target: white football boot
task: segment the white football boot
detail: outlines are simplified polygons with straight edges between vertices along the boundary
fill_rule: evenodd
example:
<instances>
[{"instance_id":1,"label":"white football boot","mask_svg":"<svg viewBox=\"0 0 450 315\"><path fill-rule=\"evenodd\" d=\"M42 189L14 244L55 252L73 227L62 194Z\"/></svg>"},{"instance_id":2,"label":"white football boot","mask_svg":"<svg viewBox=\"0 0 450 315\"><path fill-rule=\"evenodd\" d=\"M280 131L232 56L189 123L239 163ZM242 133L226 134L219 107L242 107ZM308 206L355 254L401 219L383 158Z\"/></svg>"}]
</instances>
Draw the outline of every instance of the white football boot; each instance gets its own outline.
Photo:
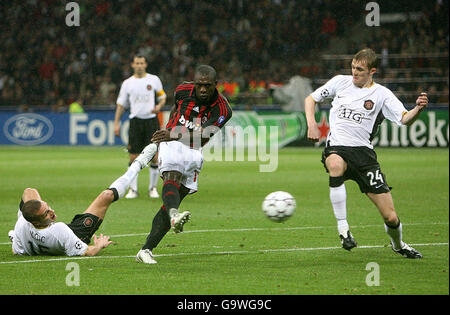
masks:
<instances>
[{"instance_id":1,"label":"white football boot","mask_svg":"<svg viewBox=\"0 0 450 315\"><path fill-rule=\"evenodd\" d=\"M156 264L157 262L153 257L153 256L152 252L148 249L144 249L146 250L141 250L137 253L136 257L136 261L139 262L147 264Z\"/></svg>"},{"instance_id":2,"label":"white football boot","mask_svg":"<svg viewBox=\"0 0 450 315\"><path fill-rule=\"evenodd\" d=\"M134 191L134 190L130 188L128 192L125 197L127 199L133 199L138 198L139 195L137 191Z\"/></svg>"},{"instance_id":3,"label":"white football boot","mask_svg":"<svg viewBox=\"0 0 450 315\"><path fill-rule=\"evenodd\" d=\"M179 214L178 209L173 208L169 210L171 221L170 219L172 229L175 233L179 233L183 231L183 227L185 223L187 223L190 219L191 214L189 211L185 211L180 213Z\"/></svg>"},{"instance_id":4,"label":"white football boot","mask_svg":"<svg viewBox=\"0 0 450 315\"><path fill-rule=\"evenodd\" d=\"M149 192L149 197L152 198L159 198L159 195L156 187L154 187L150 189Z\"/></svg>"}]
</instances>

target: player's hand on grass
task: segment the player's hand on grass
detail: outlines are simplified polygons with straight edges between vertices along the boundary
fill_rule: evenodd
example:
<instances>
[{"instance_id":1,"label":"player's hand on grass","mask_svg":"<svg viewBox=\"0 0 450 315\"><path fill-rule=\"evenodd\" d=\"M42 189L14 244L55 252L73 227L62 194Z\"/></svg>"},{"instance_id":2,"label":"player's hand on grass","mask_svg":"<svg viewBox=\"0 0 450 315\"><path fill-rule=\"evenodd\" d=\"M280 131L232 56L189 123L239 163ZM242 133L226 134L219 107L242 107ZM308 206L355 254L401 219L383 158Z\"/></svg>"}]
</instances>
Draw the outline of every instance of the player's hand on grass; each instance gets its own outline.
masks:
<instances>
[{"instance_id":1,"label":"player's hand on grass","mask_svg":"<svg viewBox=\"0 0 450 315\"><path fill-rule=\"evenodd\" d=\"M97 237L94 233L93 241L94 239L94 245L100 248L101 249L105 248L108 246L113 242L111 241L109 236L104 236L102 233L97 239Z\"/></svg>"},{"instance_id":2,"label":"player's hand on grass","mask_svg":"<svg viewBox=\"0 0 450 315\"><path fill-rule=\"evenodd\" d=\"M416 103L416 105L420 107L421 111L422 110L428 105L428 100L427 93L424 93L424 92L417 98Z\"/></svg>"}]
</instances>

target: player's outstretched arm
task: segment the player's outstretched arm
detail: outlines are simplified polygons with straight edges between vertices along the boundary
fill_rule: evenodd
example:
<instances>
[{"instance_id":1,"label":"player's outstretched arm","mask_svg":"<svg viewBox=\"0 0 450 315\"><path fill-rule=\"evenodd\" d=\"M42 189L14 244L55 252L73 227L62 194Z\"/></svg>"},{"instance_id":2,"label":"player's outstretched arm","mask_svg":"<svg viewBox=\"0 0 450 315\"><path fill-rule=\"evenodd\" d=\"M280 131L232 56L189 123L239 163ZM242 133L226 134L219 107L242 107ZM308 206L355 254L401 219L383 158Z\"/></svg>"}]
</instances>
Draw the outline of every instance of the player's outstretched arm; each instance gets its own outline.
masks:
<instances>
[{"instance_id":1,"label":"player's outstretched arm","mask_svg":"<svg viewBox=\"0 0 450 315\"><path fill-rule=\"evenodd\" d=\"M411 125L419 116L422 111L426 108L428 104L428 100L427 93L421 93L421 95L417 98L416 102L416 106L411 110L406 113L402 118L401 122L405 125Z\"/></svg>"},{"instance_id":2,"label":"player's outstretched arm","mask_svg":"<svg viewBox=\"0 0 450 315\"><path fill-rule=\"evenodd\" d=\"M316 103L314 99L313 99L311 95L309 95L305 100L305 114L307 121L308 130L307 135L308 140L315 142L319 141L320 135L320 131L319 131L317 123L315 119L315 107Z\"/></svg>"},{"instance_id":3,"label":"player's outstretched arm","mask_svg":"<svg viewBox=\"0 0 450 315\"><path fill-rule=\"evenodd\" d=\"M105 236L101 233L98 239L94 233L93 241L94 239L94 245L90 245L87 250L85 254L85 256L93 256L97 255L100 251L108 246L113 242L109 240L110 238L109 236Z\"/></svg>"}]
</instances>

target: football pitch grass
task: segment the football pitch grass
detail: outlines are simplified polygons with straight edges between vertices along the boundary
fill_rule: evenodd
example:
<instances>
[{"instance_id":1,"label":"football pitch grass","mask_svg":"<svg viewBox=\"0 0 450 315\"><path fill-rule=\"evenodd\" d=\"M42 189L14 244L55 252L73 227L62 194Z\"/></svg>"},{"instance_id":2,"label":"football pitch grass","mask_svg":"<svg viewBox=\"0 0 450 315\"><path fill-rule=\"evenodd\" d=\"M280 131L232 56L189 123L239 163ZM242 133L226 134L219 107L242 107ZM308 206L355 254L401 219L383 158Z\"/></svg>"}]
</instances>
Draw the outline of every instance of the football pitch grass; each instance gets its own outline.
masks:
<instances>
[{"instance_id":1,"label":"football pitch grass","mask_svg":"<svg viewBox=\"0 0 450 315\"><path fill-rule=\"evenodd\" d=\"M7 233L14 227L19 201L24 188L35 187L56 212L58 221L69 223L75 214L83 212L94 198L126 170L128 156L121 147L30 147L0 146L0 206L2 219L0 223L0 294L141 294L174 295L282 295L305 294L449 294L449 149L395 149L377 148L378 158L392 191L396 209L403 224L403 239L422 253L425 258L418 260L405 259L392 251L379 213L354 182L346 181L348 220L358 247L349 252L342 249L337 234L336 223L328 197L328 177L320 162L321 148L287 148L280 150L277 171L269 173L259 173L259 161L224 162L215 161L205 162L199 181L199 192L185 198L179 210L191 210L192 218L180 234L168 233L154 252L158 265L137 264L135 257L150 230L153 217L161 205L161 200L147 197L148 169L142 170L139 177L139 198L132 200L121 199L111 205L97 234L109 235L114 243L94 257L13 256ZM292 218L282 224L267 220L261 209L262 200L268 193L279 190L288 191L296 198L297 208ZM78 267L79 285L72 285Z\"/></svg>"}]
</instances>

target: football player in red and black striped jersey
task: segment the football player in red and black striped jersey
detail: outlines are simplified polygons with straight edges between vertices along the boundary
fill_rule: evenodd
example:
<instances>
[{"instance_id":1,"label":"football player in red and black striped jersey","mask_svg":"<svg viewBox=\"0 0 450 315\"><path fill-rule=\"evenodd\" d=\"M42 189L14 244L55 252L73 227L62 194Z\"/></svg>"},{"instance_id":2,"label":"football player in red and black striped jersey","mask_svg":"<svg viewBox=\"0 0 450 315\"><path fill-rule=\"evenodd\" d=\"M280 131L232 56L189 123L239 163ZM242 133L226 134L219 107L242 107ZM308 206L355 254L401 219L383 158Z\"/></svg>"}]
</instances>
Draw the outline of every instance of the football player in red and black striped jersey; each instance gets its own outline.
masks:
<instances>
[{"instance_id":1,"label":"football player in red and black striped jersey","mask_svg":"<svg viewBox=\"0 0 450 315\"><path fill-rule=\"evenodd\" d=\"M232 116L232 111L226 99L216 89L217 82L216 71L208 65L199 65L195 71L194 82L181 84L175 90L175 103L165 130L155 131L151 142L159 144L159 166L164 182L162 192L163 205L153 219L152 228L145 244L136 256L136 261L151 264L156 262L153 258L152 250L156 247L164 236L171 228L177 233L182 232L183 226L190 218L190 211L179 212L178 209L181 202L186 195L197 191L198 183L198 174L202 168L203 158L201 147L207 143L211 137L220 130Z\"/></svg>"}]
</instances>

